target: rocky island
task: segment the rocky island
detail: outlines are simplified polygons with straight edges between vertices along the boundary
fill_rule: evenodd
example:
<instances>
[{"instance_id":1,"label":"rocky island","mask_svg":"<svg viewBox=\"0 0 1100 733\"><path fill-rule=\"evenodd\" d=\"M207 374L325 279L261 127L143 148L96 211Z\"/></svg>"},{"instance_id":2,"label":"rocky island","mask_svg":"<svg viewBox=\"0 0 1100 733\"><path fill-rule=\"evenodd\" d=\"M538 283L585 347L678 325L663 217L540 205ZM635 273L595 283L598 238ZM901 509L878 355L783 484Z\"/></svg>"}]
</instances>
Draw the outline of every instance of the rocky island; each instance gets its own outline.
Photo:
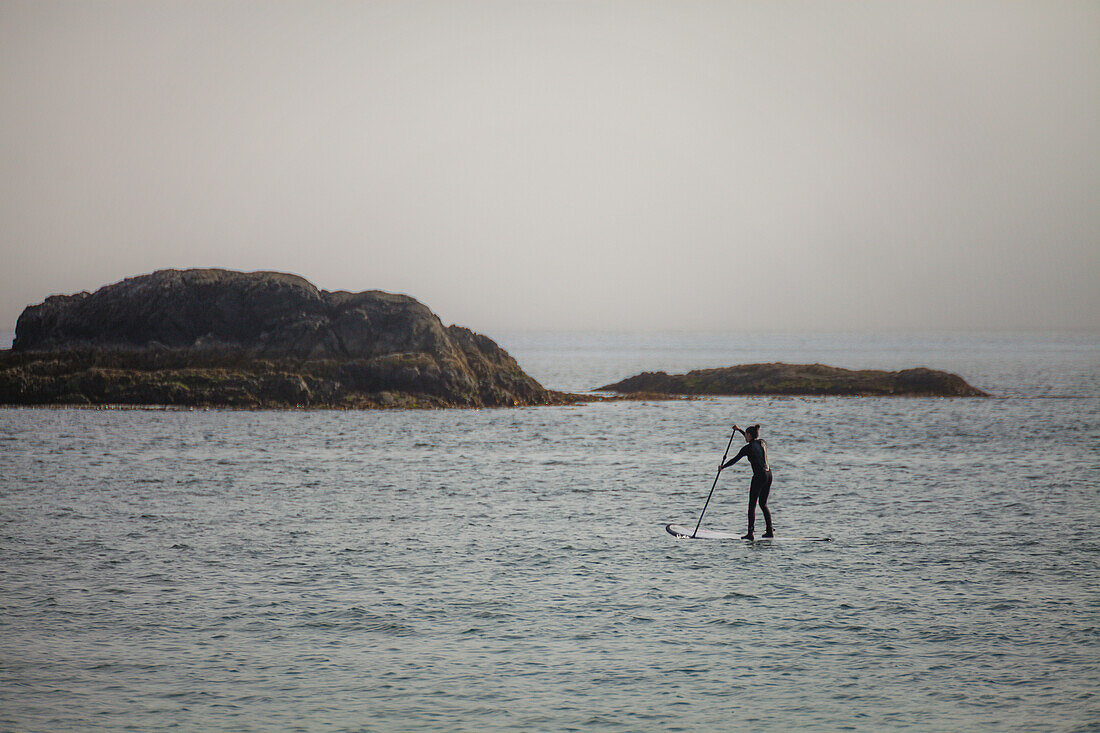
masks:
<instances>
[{"instance_id":1,"label":"rocky island","mask_svg":"<svg viewBox=\"0 0 1100 733\"><path fill-rule=\"evenodd\" d=\"M682 395L798 395L943 397L989 397L987 393L972 386L956 374L924 368L905 369L900 371L852 370L817 364L797 364L772 363L743 365L724 368L695 370L686 374L670 375L664 372L647 372L596 389L624 394L639 392L664 393Z\"/></svg>"},{"instance_id":2,"label":"rocky island","mask_svg":"<svg viewBox=\"0 0 1100 733\"><path fill-rule=\"evenodd\" d=\"M508 353L487 337L458 326L445 326L431 310L412 297L373 290L358 293L322 291L300 276L271 272L240 272L217 269L160 270L100 288L93 293L53 296L24 310L17 323L15 340L10 350L0 350L0 404L103 404L256 407L331 407L336 408L513 406L559 404L576 401L577 397L547 390L525 373Z\"/></svg>"}]
</instances>

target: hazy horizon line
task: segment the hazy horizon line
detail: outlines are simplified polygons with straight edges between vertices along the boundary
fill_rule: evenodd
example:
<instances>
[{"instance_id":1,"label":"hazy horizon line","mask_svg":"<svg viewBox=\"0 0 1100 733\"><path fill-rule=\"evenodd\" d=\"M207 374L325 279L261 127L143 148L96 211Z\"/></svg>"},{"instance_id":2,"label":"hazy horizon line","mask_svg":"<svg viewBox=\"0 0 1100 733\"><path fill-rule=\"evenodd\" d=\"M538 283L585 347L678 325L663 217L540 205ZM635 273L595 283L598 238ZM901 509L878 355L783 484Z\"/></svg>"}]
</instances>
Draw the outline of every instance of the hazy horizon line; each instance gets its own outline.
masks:
<instances>
[{"instance_id":1,"label":"hazy horizon line","mask_svg":"<svg viewBox=\"0 0 1100 733\"><path fill-rule=\"evenodd\" d=\"M1097 338L1097 346L1100 347L1100 330L1065 328L1053 329L1023 328L947 329L910 329L906 328L886 329L788 329L782 328L764 329L688 328L558 328L538 327L482 329L474 325L441 321L446 326L462 326L492 338L498 334L506 337L539 335L546 336L614 336L632 337L741 335L754 336L874 337L898 336L921 337L1003 337L1016 335L1069 336L1091 336ZM16 333L13 329L0 329L0 349L10 349Z\"/></svg>"}]
</instances>

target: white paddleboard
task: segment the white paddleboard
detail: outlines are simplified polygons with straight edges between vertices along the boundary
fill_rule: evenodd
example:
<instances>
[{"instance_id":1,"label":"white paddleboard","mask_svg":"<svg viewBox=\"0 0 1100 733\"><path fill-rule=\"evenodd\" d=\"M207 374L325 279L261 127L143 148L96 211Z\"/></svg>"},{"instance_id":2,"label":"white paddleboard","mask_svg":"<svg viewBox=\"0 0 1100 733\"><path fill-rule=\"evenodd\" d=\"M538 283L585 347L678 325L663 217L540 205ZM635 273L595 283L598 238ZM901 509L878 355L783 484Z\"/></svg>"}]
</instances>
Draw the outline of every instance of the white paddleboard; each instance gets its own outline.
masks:
<instances>
[{"instance_id":1,"label":"white paddleboard","mask_svg":"<svg viewBox=\"0 0 1100 733\"><path fill-rule=\"evenodd\" d=\"M667 524L666 531L671 535L680 539L741 539L741 533L735 532L705 529L701 528L693 535L694 527L675 524ZM777 540L790 541L831 541L830 537L791 537L783 536L768 538L757 536L754 541L759 542L772 542Z\"/></svg>"}]
</instances>

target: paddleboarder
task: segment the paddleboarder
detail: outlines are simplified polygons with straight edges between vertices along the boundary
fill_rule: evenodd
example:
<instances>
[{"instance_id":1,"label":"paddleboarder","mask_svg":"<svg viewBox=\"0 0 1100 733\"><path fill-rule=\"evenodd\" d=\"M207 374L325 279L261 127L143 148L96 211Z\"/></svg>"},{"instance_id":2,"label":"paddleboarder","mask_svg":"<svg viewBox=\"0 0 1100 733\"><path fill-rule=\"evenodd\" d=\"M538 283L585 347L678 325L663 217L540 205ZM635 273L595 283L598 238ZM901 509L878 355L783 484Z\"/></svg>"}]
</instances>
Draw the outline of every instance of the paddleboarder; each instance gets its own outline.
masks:
<instances>
[{"instance_id":1,"label":"paddleboarder","mask_svg":"<svg viewBox=\"0 0 1100 733\"><path fill-rule=\"evenodd\" d=\"M765 441L759 438L760 424L754 424L744 430L734 425L733 430L742 433L746 443L735 457L723 464L720 468L724 469L737 463L740 459L746 456L752 468L753 474L750 485L748 511L748 532L740 539L747 540L754 540L755 509L758 503L765 519L766 529L762 537L767 538L773 537L773 528L771 515L767 507L767 501L772 482L772 475L767 455L767 449Z\"/></svg>"}]
</instances>

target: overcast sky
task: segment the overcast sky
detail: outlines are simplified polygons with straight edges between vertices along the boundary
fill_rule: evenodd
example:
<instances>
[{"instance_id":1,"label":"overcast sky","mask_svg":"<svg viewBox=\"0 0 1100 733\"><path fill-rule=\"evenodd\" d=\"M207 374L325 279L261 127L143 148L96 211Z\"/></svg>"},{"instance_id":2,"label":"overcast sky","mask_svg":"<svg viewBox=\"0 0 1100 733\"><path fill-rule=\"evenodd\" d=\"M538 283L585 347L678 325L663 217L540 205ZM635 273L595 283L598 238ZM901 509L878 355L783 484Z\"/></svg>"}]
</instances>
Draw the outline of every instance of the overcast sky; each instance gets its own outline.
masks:
<instances>
[{"instance_id":1,"label":"overcast sky","mask_svg":"<svg viewBox=\"0 0 1100 733\"><path fill-rule=\"evenodd\" d=\"M214 267L297 272L325 289L378 289L411 294L451 321L485 332L522 328L827 330L1100 329L1100 3L1094 2L432 2L1 2L0 13L0 331L11 330L25 305L162 268Z\"/></svg>"}]
</instances>

